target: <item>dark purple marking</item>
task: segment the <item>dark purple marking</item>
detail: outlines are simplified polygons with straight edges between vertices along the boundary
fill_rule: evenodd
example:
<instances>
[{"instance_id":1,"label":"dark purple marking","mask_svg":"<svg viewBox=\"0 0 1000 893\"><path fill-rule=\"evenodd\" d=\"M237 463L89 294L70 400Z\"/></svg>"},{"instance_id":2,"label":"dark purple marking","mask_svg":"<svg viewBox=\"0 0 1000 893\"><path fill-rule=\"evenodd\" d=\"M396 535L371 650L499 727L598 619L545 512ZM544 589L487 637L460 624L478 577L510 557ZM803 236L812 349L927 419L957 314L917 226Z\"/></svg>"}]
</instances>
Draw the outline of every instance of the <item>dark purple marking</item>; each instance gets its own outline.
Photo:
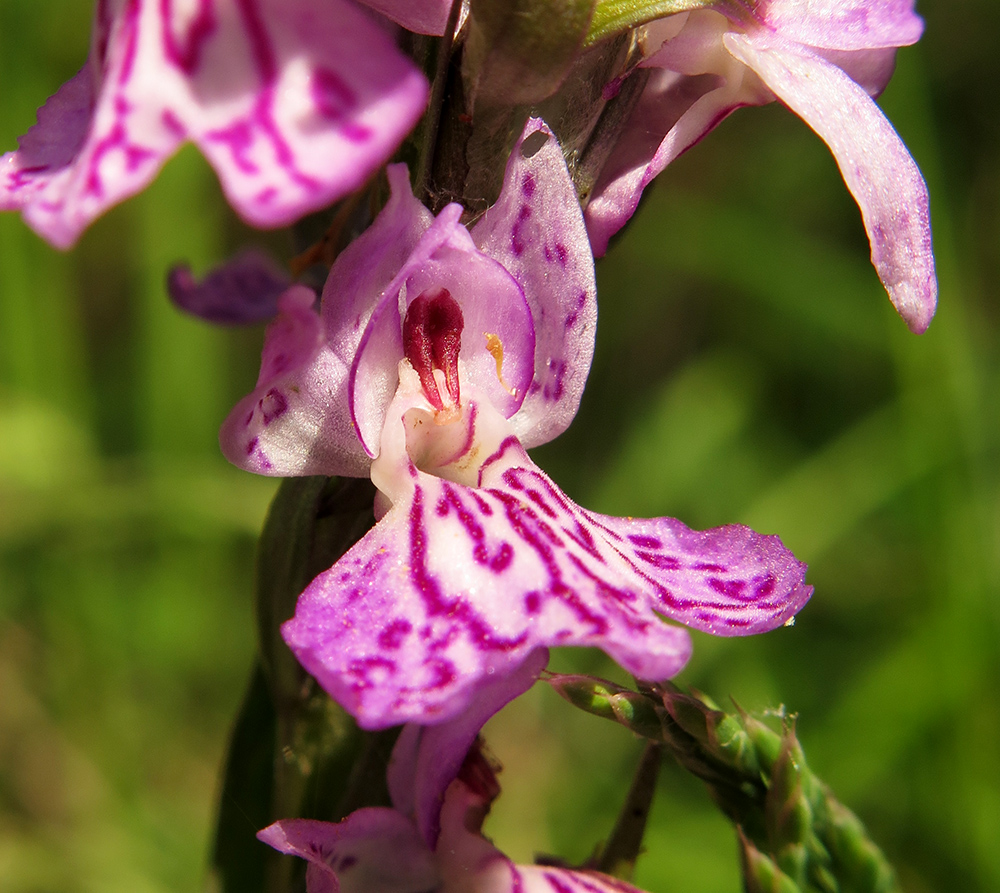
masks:
<instances>
[{"instance_id":1,"label":"dark purple marking","mask_svg":"<svg viewBox=\"0 0 1000 893\"><path fill-rule=\"evenodd\" d=\"M736 600L746 600L747 596L744 595L744 590L746 586L746 582L742 580L723 580L716 577L708 578L708 585L714 591L729 598Z\"/></svg>"},{"instance_id":2,"label":"dark purple marking","mask_svg":"<svg viewBox=\"0 0 1000 893\"><path fill-rule=\"evenodd\" d=\"M639 548L648 549L657 549L662 547L662 541L655 537L642 534L629 534L627 537L628 541Z\"/></svg>"},{"instance_id":3,"label":"dark purple marking","mask_svg":"<svg viewBox=\"0 0 1000 893\"><path fill-rule=\"evenodd\" d=\"M358 861L356 857L352 855L345 855L338 863L335 869L336 872L341 873L345 872L354 867Z\"/></svg>"},{"instance_id":4,"label":"dark purple marking","mask_svg":"<svg viewBox=\"0 0 1000 893\"><path fill-rule=\"evenodd\" d=\"M390 650L397 650L410 632L412 631L412 624L404 618L397 618L381 631L378 637L378 642L380 647Z\"/></svg>"},{"instance_id":5,"label":"dark purple marking","mask_svg":"<svg viewBox=\"0 0 1000 893\"><path fill-rule=\"evenodd\" d=\"M131 0L125 8L121 30L126 34L126 42L122 66L117 79L117 86L123 85L131 76L137 52L138 38L139 0ZM101 59L105 58L105 53L101 53Z\"/></svg>"},{"instance_id":6,"label":"dark purple marking","mask_svg":"<svg viewBox=\"0 0 1000 893\"><path fill-rule=\"evenodd\" d=\"M531 591L524 595L524 606L526 611L530 614L537 614L540 608L540 594L536 591Z\"/></svg>"},{"instance_id":7,"label":"dark purple marking","mask_svg":"<svg viewBox=\"0 0 1000 893\"><path fill-rule=\"evenodd\" d=\"M773 593L776 587L777 582L776 577L772 574L768 574L763 581L757 582L754 589L756 597L761 598L765 598Z\"/></svg>"},{"instance_id":8,"label":"dark purple marking","mask_svg":"<svg viewBox=\"0 0 1000 893\"><path fill-rule=\"evenodd\" d=\"M525 225L532 215L532 209L526 204L521 206L511 232L511 248L512 252L516 257L520 257L523 253L526 246L523 236L523 230Z\"/></svg>"},{"instance_id":9,"label":"dark purple marking","mask_svg":"<svg viewBox=\"0 0 1000 893\"><path fill-rule=\"evenodd\" d=\"M289 406L288 401L284 394L276 388L271 388L258 403L261 409L263 424L265 427L269 425L275 420L279 418L287 411Z\"/></svg>"},{"instance_id":10,"label":"dark purple marking","mask_svg":"<svg viewBox=\"0 0 1000 893\"><path fill-rule=\"evenodd\" d=\"M655 552L637 551L636 554L641 560L661 570L678 570L683 567L682 562L676 557Z\"/></svg>"},{"instance_id":11,"label":"dark purple marking","mask_svg":"<svg viewBox=\"0 0 1000 893\"><path fill-rule=\"evenodd\" d=\"M568 367L565 360L552 358L549 368L549 373L548 380L544 386L543 395L547 400L558 402L563 396L565 391L564 380Z\"/></svg>"},{"instance_id":12,"label":"dark purple marking","mask_svg":"<svg viewBox=\"0 0 1000 893\"><path fill-rule=\"evenodd\" d=\"M371 130L351 119L351 114L358 106L357 96L335 71L325 68L316 68L311 79L310 92L313 102L321 115L339 126L343 135L350 141L357 144L369 141L373 135Z\"/></svg>"},{"instance_id":13,"label":"dark purple marking","mask_svg":"<svg viewBox=\"0 0 1000 893\"><path fill-rule=\"evenodd\" d=\"M182 69L186 74L191 75L200 67L203 48L209 37L215 32L217 24L212 0L199 0L198 11L185 34L179 40L175 35L172 28L173 10L172 0L160 0L160 12L163 23L163 33L164 55L168 60Z\"/></svg>"},{"instance_id":14,"label":"dark purple marking","mask_svg":"<svg viewBox=\"0 0 1000 893\"><path fill-rule=\"evenodd\" d=\"M165 128L171 132L177 139L183 139L187 134L187 129L171 109L164 109L161 114L161 121Z\"/></svg>"},{"instance_id":15,"label":"dark purple marking","mask_svg":"<svg viewBox=\"0 0 1000 893\"><path fill-rule=\"evenodd\" d=\"M522 194L529 199L533 196L536 188L536 181L533 173L528 172L525 176L522 182Z\"/></svg>"},{"instance_id":16,"label":"dark purple marking","mask_svg":"<svg viewBox=\"0 0 1000 893\"><path fill-rule=\"evenodd\" d=\"M569 254L567 247L563 243L557 242L555 246L555 251L559 264L564 268L567 266Z\"/></svg>"},{"instance_id":17,"label":"dark purple marking","mask_svg":"<svg viewBox=\"0 0 1000 893\"><path fill-rule=\"evenodd\" d=\"M725 566L714 563L709 563L699 562L692 565L691 569L698 571L711 572L715 573L724 572L728 569Z\"/></svg>"},{"instance_id":18,"label":"dark purple marking","mask_svg":"<svg viewBox=\"0 0 1000 893\"><path fill-rule=\"evenodd\" d=\"M251 456L257 447L259 441L258 437L255 436L248 442L245 448L246 455Z\"/></svg>"}]
</instances>

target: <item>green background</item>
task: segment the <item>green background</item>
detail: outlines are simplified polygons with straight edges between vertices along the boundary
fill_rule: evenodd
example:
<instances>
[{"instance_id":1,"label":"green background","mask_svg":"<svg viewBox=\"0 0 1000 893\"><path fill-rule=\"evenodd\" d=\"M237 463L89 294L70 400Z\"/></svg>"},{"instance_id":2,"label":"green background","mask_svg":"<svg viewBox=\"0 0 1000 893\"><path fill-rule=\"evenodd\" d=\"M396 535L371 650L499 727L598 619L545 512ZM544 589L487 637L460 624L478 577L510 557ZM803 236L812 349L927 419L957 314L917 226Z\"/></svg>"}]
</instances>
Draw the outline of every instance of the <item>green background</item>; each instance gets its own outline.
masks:
<instances>
[{"instance_id":1,"label":"green background","mask_svg":"<svg viewBox=\"0 0 1000 893\"><path fill-rule=\"evenodd\" d=\"M793 627L748 641L696 636L695 656L679 680L754 711L781 705L799 714L798 732L813 767L863 819L897 866L906 891L1000 890L1000 509L996 282L1000 273L1000 76L995 5L987 0L926 1L926 38L900 54L897 74L881 101L929 180L941 295L938 315L926 336L913 337L894 314L871 267L860 218L823 143L780 106L740 110L660 177L628 231L598 265L600 315L597 354L581 412L569 432L534 456L579 503L612 514L677 516L696 528L737 521L777 534L807 563L816 594ZM164 298L164 271L183 258L201 271L250 239L288 257L286 237L250 233L221 202L213 172L191 148L170 162L151 188L100 218L69 255L50 249L13 215L0 216L0 889L12 893L189 891L203 886L222 752L252 662L252 549L275 483L230 469L217 452L216 428L256 378L261 329L222 331L179 315ZM486 829L518 860L542 850L580 862L608 832L641 746L622 729L574 711L541 685L494 720L489 733L506 788ZM0 0L0 147L12 148L42 100L77 70L87 51L88 3ZM636 881L652 891L737 891L735 838L695 780L666 768ZM614 676L617 671L598 653L564 653L552 666Z\"/></svg>"}]
</instances>

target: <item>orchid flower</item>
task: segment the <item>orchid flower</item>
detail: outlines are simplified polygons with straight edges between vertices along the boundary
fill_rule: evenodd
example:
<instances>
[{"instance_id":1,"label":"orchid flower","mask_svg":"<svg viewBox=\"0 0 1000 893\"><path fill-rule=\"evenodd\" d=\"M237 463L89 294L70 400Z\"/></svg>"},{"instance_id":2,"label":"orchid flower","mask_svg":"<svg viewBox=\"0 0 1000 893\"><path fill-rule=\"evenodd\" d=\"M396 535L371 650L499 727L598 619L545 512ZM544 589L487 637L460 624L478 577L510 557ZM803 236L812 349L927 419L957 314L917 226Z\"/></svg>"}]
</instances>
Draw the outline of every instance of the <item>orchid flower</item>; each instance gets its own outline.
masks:
<instances>
[{"instance_id":1,"label":"orchid flower","mask_svg":"<svg viewBox=\"0 0 1000 893\"><path fill-rule=\"evenodd\" d=\"M598 646L636 676L660 681L680 671L691 651L689 635L663 617L720 635L756 634L787 622L812 593L803 581L804 568L774 536L761 536L738 524L697 533L671 518L644 520L596 515L575 505L529 458L524 448L547 442L567 427L577 409L592 357L596 316L593 265L579 204L559 147L545 123L532 119L511 154L500 199L469 231L461 222L463 208L450 204L435 219L410 193L404 167L389 167L392 197L371 228L338 257L324 289L320 315L312 309L312 292L294 286L281 298L279 317L268 330L257 388L235 407L221 430L221 447L230 460L247 470L276 475L370 475L378 490L376 526L304 591L282 635L301 663L367 729L412 721L434 724L459 714L489 680L512 673L537 648L552 645Z\"/></svg>"},{"instance_id":2,"label":"orchid flower","mask_svg":"<svg viewBox=\"0 0 1000 893\"><path fill-rule=\"evenodd\" d=\"M280 851L307 859L306 893L411 893L430 890L439 893L640 893L631 885L598 872L534 865L516 865L481 834L482 824L499 789L493 769L474 743L482 724L505 703L528 688L544 665L546 654L539 650L512 678L490 686L465 715L435 727L405 726L390 760L388 779L393 808L371 807L357 810L338 823L299 819L280 820L257 834L259 839Z\"/></svg>"},{"instance_id":3,"label":"orchid flower","mask_svg":"<svg viewBox=\"0 0 1000 893\"><path fill-rule=\"evenodd\" d=\"M652 71L629 121L596 184L585 215L595 254L604 254L610 238L633 215L643 189L669 164L738 107L780 100L799 116L828 144L860 209L871 245L872 261L896 309L915 333L925 331L935 311L937 289L932 251L927 190L919 170L893 128L871 98L885 88L893 69L896 48L916 42L922 31L922 21L913 11L913 0L815 0L764 0L715 4L715 8L671 15L648 26L649 53L640 65Z\"/></svg>"},{"instance_id":4,"label":"orchid flower","mask_svg":"<svg viewBox=\"0 0 1000 893\"><path fill-rule=\"evenodd\" d=\"M193 141L215 168L230 203L248 223L262 228L286 225L359 187L393 152L423 112L429 91L424 77L396 47L390 24L352 0L98 0L88 62L39 111L38 122L0 162L0 210L22 210L28 224L56 247L69 248L88 225L107 208L144 188L184 141ZM450 5L449 0L371 0L365 4L414 29L442 33Z\"/></svg>"}]
</instances>

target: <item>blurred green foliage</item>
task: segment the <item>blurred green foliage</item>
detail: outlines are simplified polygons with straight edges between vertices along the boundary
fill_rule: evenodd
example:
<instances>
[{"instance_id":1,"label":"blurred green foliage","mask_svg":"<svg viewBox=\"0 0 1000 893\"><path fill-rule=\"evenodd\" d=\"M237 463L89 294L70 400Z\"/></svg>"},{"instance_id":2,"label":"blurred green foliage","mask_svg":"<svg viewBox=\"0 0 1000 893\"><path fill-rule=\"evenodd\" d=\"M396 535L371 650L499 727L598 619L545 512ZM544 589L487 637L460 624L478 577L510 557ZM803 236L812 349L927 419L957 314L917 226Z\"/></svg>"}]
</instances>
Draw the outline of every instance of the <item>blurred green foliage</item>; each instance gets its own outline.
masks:
<instances>
[{"instance_id":1,"label":"blurred green foliage","mask_svg":"<svg viewBox=\"0 0 1000 893\"><path fill-rule=\"evenodd\" d=\"M781 537L809 566L816 594L794 627L748 641L701 636L681 681L752 710L787 705L814 769L867 824L911 892L1000 890L1000 700L1000 462L997 280L1000 276L1000 59L995 52L995 6L985 0L924 0L927 33L920 46L901 52L896 76L881 102L926 174L930 187L941 293L939 314L926 335L914 338L892 311L870 266L859 217L823 144L780 106L740 111L660 178L631 226L599 266L600 322L597 356L580 415L569 432L535 456L578 502L609 514L676 515L695 527L740 520ZM200 271L249 239L290 255L284 236L250 233L221 202L211 169L190 148L169 164L152 188L99 220L69 255L50 250L13 215L0 216L0 889L14 893L196 890L204 879L221 754L252 663L252 548L275 484L234 471L218 455L215 431L231 405L255 380L261 331L219 331L183 317L167 304L162 283L168 263L187 258ZM503 764L505 790L486 829L518 859L546 850L579 862L609 831L641 748L625 731L574 710L541 685L492 721L490 743ZM34 108L81 64L87 49L88 4L0 1L0 146L9 147L34 119ZM651 890L721 893L738 889L737 841L696 780L667 767L635 881ZM553 668L616 675L601 654L558 653Z\"/></svg>"}]
</instances>

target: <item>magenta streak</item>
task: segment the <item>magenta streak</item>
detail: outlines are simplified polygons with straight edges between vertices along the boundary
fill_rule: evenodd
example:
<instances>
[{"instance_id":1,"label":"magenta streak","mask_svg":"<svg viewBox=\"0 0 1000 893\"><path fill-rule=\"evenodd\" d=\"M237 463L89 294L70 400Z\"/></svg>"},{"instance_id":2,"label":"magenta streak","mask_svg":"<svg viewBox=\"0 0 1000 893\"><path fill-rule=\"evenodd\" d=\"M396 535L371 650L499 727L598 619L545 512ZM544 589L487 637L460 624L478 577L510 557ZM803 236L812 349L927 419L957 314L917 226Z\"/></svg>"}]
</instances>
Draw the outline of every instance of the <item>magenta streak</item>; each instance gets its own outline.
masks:
<instances>
[{"instance_id":1,"label":"magenta streak","mask_svg":"<svg viewBox=\"0 0 1000 893\"><path fill-rule=\"evenodd\" d=\"M468 603L459 598L448 600L443 593L439 583L429 572L427 566L427 540L423 504L423 491L418 485L414 490L413 502L410 512L410 531L411 571L415 587L420 592L429 615L446 617L464 625L474 644L484 649L509 652L521 647L527 639L526 632L517 637L509 639L497 636L493 632L489 623L471 609Z\"/></svg>"},{"instance_id":2,"label":"magenta streak","mask_svg":"<svg viewBox=\"0 0 1000 893\"><path fill-rule=\"evenodd\" d=\"M561 545L549 526L542 521L534 510L520 502L517 498L501 490L489 490L490 494L496 498L504 505L507 518L515 532L529 547L533 549L544 566L549 577L549 585L546 593L566 604L580 620L591 625L596 636L607 632L608 626L606 619L591 611L576 592L563 580L562 573L551 545L530 530L529 523L533 522L541 534Z\"/></svg>"},{"instance_id":3,"label":"magenta streak","mask_svg":"<svg viewBox=\"0 0 1000 893\"><path fill-rule=\"evenodd\" d=\"M165 57L184 71L187 75L192 75L200 65L203 48L209 37L215 32L217 25L212 0L199 0L199 8L186 33L179 41L175 36L171 26L173 17L172 0L159 0L160 12L163 28L163 45Z\"/></svg>"},{"instance_id":4,"label":"magenta streak","mask_svg":"<svg viewBox=\"0 0 1000 893\"><path fill-rule=\"evenodd\" d=\"M358 105L357 96L338 74L330 69L317 67L314 71L310 90L313 101L319 113L341 127L342 133L348 140L357 144L369 141L373 136L371 129L352 120L350 115Z\"/></svg>"},{"instance_id":5,"label":"magenta streak","mask_svg":"<svg viewBox=\"0 0 1000 893\"><path fill-rule=\"evenodd\" d=\"M501 460L509 451L513 450L524 456L525 454L523 448L517 438L512 435L504 439L497 450L483 462L478 475L478 486L482 488L484 474L485 470L492 464Z\"/></svg>"},{"instance_id":6,"label":"magenta streak","mask_svg":"<svg viewBox=\"0 0 1000 893\"><path fill-rule=\"evenodd\" d=\"M485 530L464 504L455 488L446 483L442 483L445 494L444 511L440 511L440 503L438 515L447 515L449 505L454 507L459 521L474 544L473 549L473 556L477 563L487 566L496 573L506 570L513 558L513 548L505 541L501 541L495 553L491 556L485 542Z\"/></svg>"},{"instance_id":7,"label":"magenta streak","mask_svg":"<svg viewBox=\"0 0 1000 893\"><path fill-rule=\"evenodd\" d=\"M124 20L121 27L125 34L125 45L121 67L118 73L117 80L118 87L124 85L131 76L137 52L138 36L139 0L129 0L124 12Z\"/></svg>"},{"instance_id":8,"label":"magenta streak","mask_svg":"<svg viewBox=\"0 0 1000 893\"><path fill-rule=\"evenodd\" d=\"M237 168L251 177L259 172L259 168L245 155L253 144L256 129L270 142L278 166L285 170L290 180L308 192L317 193L321 188L319 181L299 170L295 164L294 153L275 122L273 112L278 71L275 55L265 26L255 3L250 0L236 0L247 32L258 76L262 86L249 117L236 121L228 127L205 133L207 138L227 145Z\"/></svg>"},{"instance_id":9,"label":"magenta streak","mask_svg":"<svg viewBox=\"0 0 1000 893\"><path fill-rule=\"evenodd\" d=\"M104 186L100 177L99 168L105 156L116 150L123 151L125 158L126 170L132 173L142 164L157 155L153 150L143 147L129 144L127 131L123 122L118 120L108 135L97 142L91 153L87 163L87 174L82 195L92 195L99 199L104 198ZM118 107L123 116L128 114L131 110L126 104Z\"/></svg>"},{"instance_id":10,"label":"magenta streak","mask_svg":"<svg viewBox=\"0 0 1000 893\"><path fill-rule=\"evenodd\" d=\"M552 518L559 517L558 513L545 503L541 494L537 491L524 488L524 484L518 480L516 488L512 482L515 476L531 476L546 490L549 497L557 503L564 517L569 516L575 524L575 532L565 527L561 528L564 534L590 555L603 563L604 560L596 546L593 536L577 517L578 509L547 479L543 475L529 469L517 468L505 472L504 479L515 489L524 489L531 500L542 507L548 516Z\"/></svg>"}]
</instances>

